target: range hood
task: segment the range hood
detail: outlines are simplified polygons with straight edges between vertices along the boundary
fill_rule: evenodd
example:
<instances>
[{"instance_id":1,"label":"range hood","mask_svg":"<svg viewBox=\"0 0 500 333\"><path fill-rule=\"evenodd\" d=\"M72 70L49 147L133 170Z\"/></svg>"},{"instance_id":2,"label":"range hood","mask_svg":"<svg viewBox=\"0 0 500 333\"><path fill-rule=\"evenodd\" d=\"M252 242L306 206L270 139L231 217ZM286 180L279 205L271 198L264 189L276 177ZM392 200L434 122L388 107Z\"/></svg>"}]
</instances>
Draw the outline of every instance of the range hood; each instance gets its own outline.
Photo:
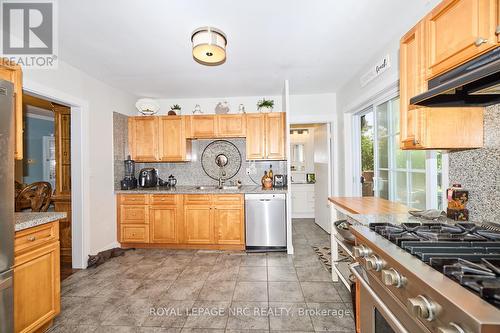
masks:
<instances>
[{"instance_id":1,"label":"range hood","mask_svg":"<svg viewBox=\"0 0 500 333\"><path fill-rule=\"evenodd\" d=\"M500 103L500 46L493 50L429 81L428 86L429 90L410 99L410 104L431 107L448 107L471 106L485 106Z\"/></svg>"}]
</instances>

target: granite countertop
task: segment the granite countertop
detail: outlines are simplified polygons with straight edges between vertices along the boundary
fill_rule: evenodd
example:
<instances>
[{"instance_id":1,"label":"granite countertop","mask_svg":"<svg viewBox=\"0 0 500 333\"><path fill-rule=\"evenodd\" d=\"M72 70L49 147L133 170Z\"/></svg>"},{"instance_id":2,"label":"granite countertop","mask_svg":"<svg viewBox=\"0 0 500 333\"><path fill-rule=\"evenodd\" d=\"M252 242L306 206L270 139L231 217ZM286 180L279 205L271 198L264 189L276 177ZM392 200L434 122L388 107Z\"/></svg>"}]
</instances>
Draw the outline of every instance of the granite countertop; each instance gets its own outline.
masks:
<instances>
[{"instance_id":1,"label":"granite countertop","mask_svg":"<svg viewBox=\"0 0 500 333\"><path fill-rule=\"evenodd\" d=\"M287 193L287 187L282 188L264 189L260 186L254 185L244 185L237 189L218 189L212 185L207 185L207 188L203 189L197 189L196 186L177 186L174 188L163 187L141 188L130 190L115 190L115 194L260 194L264 193L277 194L282 194Z\"/></svg>"},{"instance_id":2,"label":"granite countertop","mask_svg":"<svg viewBox=\"0 0 500 333\"><path fill-rule=\"evenodd\" d=\"M14 214L15 226L15 231L19 231L23 230L48 223L61 219L66 218L67 214L66 212L18 212Z\"/></svg>"}]
</instances>

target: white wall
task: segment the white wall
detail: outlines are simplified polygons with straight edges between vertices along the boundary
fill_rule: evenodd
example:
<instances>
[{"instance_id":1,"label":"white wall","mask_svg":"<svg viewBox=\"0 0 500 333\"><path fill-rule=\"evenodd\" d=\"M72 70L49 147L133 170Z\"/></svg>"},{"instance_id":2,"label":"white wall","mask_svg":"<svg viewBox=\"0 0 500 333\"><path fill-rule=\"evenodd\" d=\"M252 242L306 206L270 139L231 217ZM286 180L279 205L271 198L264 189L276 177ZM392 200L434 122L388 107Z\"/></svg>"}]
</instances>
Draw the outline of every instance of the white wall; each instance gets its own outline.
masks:
<instances>
[{"instance_id":1,"label":"white wall","mask_svg":"<svg viewBox=\"0 0 500 333\"><path fill-rule=\"evenodd\" d=\"M128 114L136 113L134 105L137 98L109 86L66 63L59 61L58 70L45 70L25 69L23 75L23 85L26 91L53 98L71 105L73 111L80 112L71 116L77 122L81 122L81 128L72 128L73 132L72 153L73 171L78 170L77 178L81 176L81 181L73 179L73 194L84 197L85 206L81 212L74 206L77 214L82 213L76 218L82 218L88 234L88 238L83 245L84 251L95 253L116 244L116 214L113 178L112 116L113 111ZM82 169L77 167L81 163Z\"/></svg>"},{"instance_id":2,"label":"white wall","mask_svg":"<svg viewBox=\"0 0 500 333\"><path fill-rule=\"evenodd\" d=\"M160 105L160 110L159 114L165 114L170 110L170 106L174 104L179 104L182 108L182 114L186 115L191 114L196 104L200 105L204 113L209 114L215 113L214 109L218 102L228 101L230 108L230 113L237 113L239 104L243 104L247 112L257 112L256 102L264 97L267 99L273 99L275 103L274 111L282 111L282 96L241 96L239 97L227 97L199 98L159 99ZM290 95L290 104L291 108L290 123L303 123L332 121L335 117L336 111L336 94L311 94L309 95Z\"/></svg>"}]
</instances>

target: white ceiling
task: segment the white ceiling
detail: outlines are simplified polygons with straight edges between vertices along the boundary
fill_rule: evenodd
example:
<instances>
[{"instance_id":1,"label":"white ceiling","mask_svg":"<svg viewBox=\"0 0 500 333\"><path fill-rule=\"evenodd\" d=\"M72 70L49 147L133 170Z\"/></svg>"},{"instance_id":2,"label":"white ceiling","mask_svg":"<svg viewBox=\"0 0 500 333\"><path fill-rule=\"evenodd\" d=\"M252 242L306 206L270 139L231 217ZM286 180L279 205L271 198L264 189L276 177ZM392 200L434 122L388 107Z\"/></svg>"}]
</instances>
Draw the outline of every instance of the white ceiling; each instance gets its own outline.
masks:
<instances>
[{"instance_id":1,"label":"white ceiling","mask_svg":"<svg viewBox=\"0 0 500 333\"><path fill-rule=\"evenodd\" d=\"M415 23L420 14L431 9L426 6L430 0L229 0L105 0L59 0L59 50L60 58L111 85L136 95L161 98L266 95L280 94L283 80L290 79L293 94L334 92L354 74L361 70L380 48L399 36ZM194 28L209 25L222 29L228 37L227 62L219 67L206 67L195 62L191 56L190 36Z\"/></svg>"}]
</instances>

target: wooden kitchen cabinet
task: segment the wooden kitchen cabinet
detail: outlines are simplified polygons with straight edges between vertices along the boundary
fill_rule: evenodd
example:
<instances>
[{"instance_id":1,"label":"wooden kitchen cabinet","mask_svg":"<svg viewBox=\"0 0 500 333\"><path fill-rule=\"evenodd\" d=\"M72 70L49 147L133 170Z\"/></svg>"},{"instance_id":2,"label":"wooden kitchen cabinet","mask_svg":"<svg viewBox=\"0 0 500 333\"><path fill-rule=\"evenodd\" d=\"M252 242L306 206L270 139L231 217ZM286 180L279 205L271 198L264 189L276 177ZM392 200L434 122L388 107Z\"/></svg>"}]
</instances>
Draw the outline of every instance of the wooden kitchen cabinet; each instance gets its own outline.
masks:
<instances>
[{"instance_id":1,"label":"wooden kitchen cabinet","mask_svg":"<svg viewBox=\"0 0 500 333\"><path fill-rule=\"evenodd\" d=\"M158 122L159 127L158 131L159 135L159 151L158 156L160 161L165 162L171 162L188 161L191 157L191 141L187 140L186 133L185 117L179 116L160 116Z\"/></svg>"},{"instance_id":2,"label":"wooden kitchen cabinet","mask_svg":"<svg viewBox=\"0 0 500 333\"><path fill-rule=\"evenodd\" d=\"M15 234L14 290L14 331L23 333L45 331L51 324L54 317L60 313L60 255L58 221L49 223L20 231Z\"/></svg>"},{"instance_id":3,"label":"wooden kitchen cabinet","mask_svg":"<svg viewBox=\"0 0 500 333\"><path fill-rule=\"evenodd\" d=\"M22 92L22 70L20 66L10 62L8 59L3 58L0 62L0 79L12 82L14 87L14 100L13 104L14 110L14 121L15 125L14 144L15 142L14 151L14 158L17 160L23 160L23 115Z\"/></svg>"},{"instance_id":4,"label":"wooden kitchen cabinet","mask_svg":"<svg viewBox=\"0 0 500 333\"><path fill-rule=\"evenodd\" d=\"M217 120L216 115L195 115L189 116L190 124L189 129L190 127L190 133L189 137L197 139L202 138L212 138L216 137L217 127Z\"/></svg>"},{"instance_id":5,"label":"wooden kitchen cabinet","mask_svg":"<svg viewBox=\"0 0 500 333\"><path fill-rule=\"evenodd\" d=\"M266 159L271 160L285 160L285 113L280 112L278 113L272 113L266 114L265 130L266 134L265 136L266 144Z\"/></svg>"},{"instance_id":6,"label":"wooden kitchen cabinet","mask_svg":"<svg viewBox=\"0 0 500 333\"><path fill-rule=\"evenodd\" d=\"M429 79L468 61L493 48L498 46L498 37L495 32L498 25L498 0L445 0L433 9L424 19L427 49L427 69L426 78Z\"/></svg>"},{"instance_id":7,"label":"wooden kitchen cabinet","mask_svg":"<svg viewBox=\"0 0 500 333\"><path fill-rule=\"evenodd\" d=\"M158 117L139 116L137 117L129 117L128 128L129 149L131 156L131 158L137 162L143 162L158 161L159 159L158 153L159 129L158 123L159 123Z\"/></svg>"},{"instance_id":8,"label":"wooden kitchen cabinet","mask_svg":"<svg viewBox=\"0 0 500 333\"><path fill-rule=\"evenodd\" d=\"M189 205L189 204L184 207L185 235L185 244L215 244L214 219L213 208L209 205Z\"/></svg>"},{"instance_id":9,"label":"wooden kitchen cabinet","mask_svg":"<svg viewBox=\"0 0 500 333\"><path fill-rule=\"evenodd\" d=\"M178 195L171 195L160 194L156 195L150 195L150 200L151 204L149 210L150 243L168 243L173 244L178 243L181 241L183 234L182 229L183 225L182 220L183 215L182 208L182 196Z\"/></svg>"},{"instance_id":10,"label":"wooden kitchen cabinet","mask_svg":"<svg viewBox=\"0 0 500 333\"><path fill-rule=\"evenodd\" d=\"M400 45L400 148L408 150L431 149L460 149L481 147L483 142L483 108L475 107L466 107L430 108L410 105L409 99L427 90L426 71L426 48L428 44L425 41L425 18L401 38Z\"/></svg>"},{"instance_id":11,"label":"wooden kitchen cabinet","mask_svg":"<svg viewBox=\"0 0 500 333\"><path fill-rule=\"evenodd\" d=\"M286 126L285 121L285 113L278 112L265 114L260 113L252 114L247 114L246 154L247 160L285 160L285 130Z\"/></svg>"},{"instance_id":12,"label":"wooden kitchen cabinet","mask_svg":"<svg viewBox=\"0 0 500 333\"><path fill-rule=\"evenodd\" d=\"M117 199L118 207L118 238L123 246L165 247L243 250L245 246L244 201L242 194L222 194L218 195L206 194L147 194L143 195L133 194L120 194Z\"/></svg>"},{"instance_id":13,"label":"wooden kitchen cabinet","mask_svg":"<svg viewBox=\"0 0 500 333\"><path fill-rule=\"evenodd\" d=\"M227 138L246 137L246 117L241 114L235 114L233 115L217 115L217 137L222 138Z\"/></svg>"}]
</instances>

